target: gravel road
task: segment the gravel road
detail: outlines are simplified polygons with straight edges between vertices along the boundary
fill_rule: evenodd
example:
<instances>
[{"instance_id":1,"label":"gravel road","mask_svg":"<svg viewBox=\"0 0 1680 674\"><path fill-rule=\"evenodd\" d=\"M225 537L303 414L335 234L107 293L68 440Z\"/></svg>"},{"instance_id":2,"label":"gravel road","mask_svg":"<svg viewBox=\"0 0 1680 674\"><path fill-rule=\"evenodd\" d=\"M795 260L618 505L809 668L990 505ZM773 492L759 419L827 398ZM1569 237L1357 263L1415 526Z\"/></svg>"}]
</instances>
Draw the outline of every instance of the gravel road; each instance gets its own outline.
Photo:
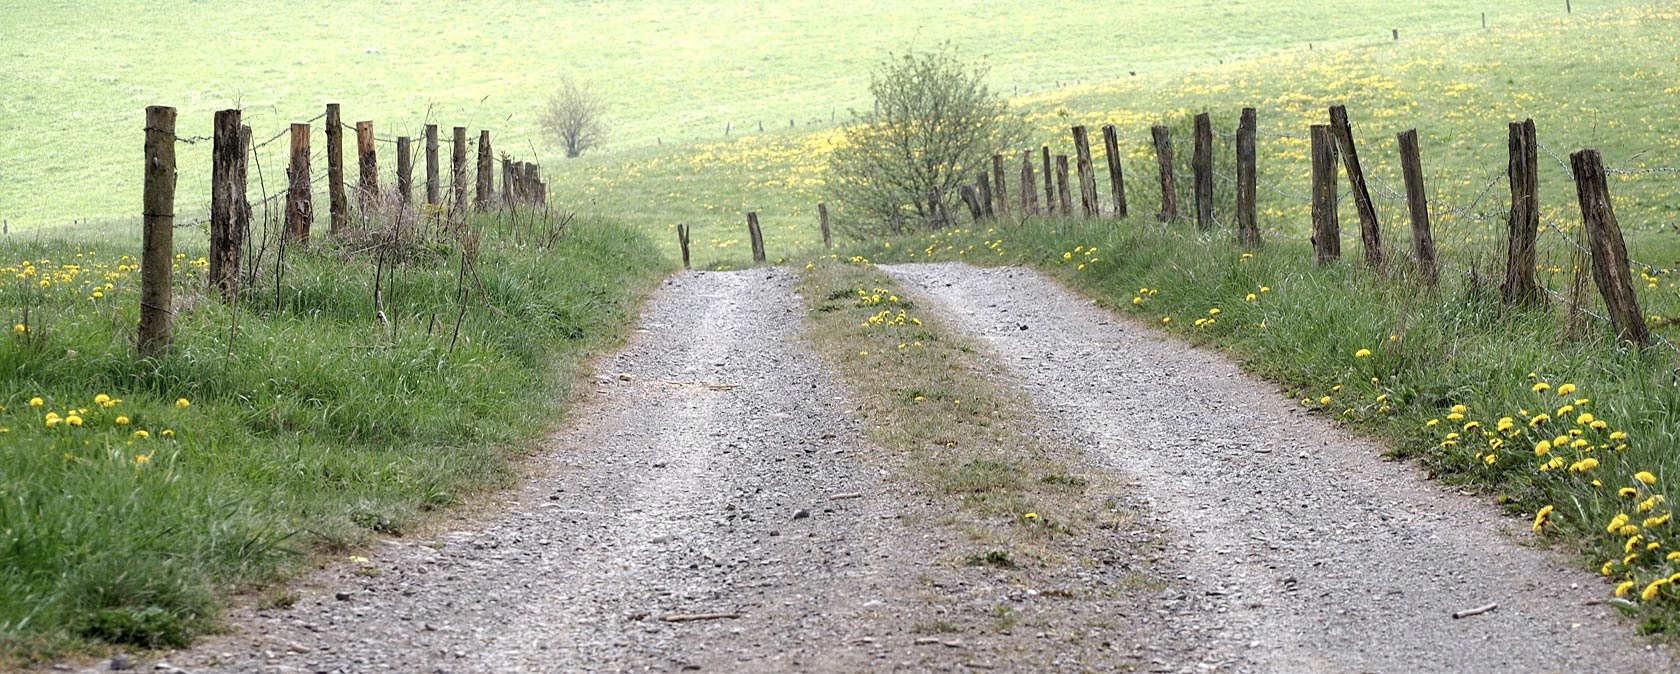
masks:
<instances>
[{"instance_id":1,"label":"gravel road","mask_svg":"<svg viewBox=\"0 0 1680 674\"><path fill-rule=\"evenodd\" d=\"M890 268L949 323L982 343L1039 407L1039 439L1085 450L1095 500L1112 508L1112 523L1058 541L1062 562L1005 570L962 563L977 545L951 506L896 479L897 458L866 445L854 404L798 339L803 312L786 270L682 274L656 292L631 343L598 364L595 388L532 460L530 478L520 487L438 526L438 533L384 541L361 562L341 561L293 585L299 600L287 608L244 605L229 616L230 631L184 651L139 658L138 668L190 672L812 672L1127 671L1176 672L1673 671L1667 650L1644 646L1602 605L1606 587L1559 556L1523 545L1520 526L1479 501L1448 492L1294 405L1218 356L1194 350L1095 308L1032 271L937 265ZM1460 621L1451 613L1490 603L1499 609Z\"/></svg>"},{"instance_id":2,"label":"gravel road","mask_svg":"<svg viewBox=\"0 0 1680 674\"><path fill-rule=\"evenodd\" d=\"M1327 421L1304 413L1290 400L1221 356L1196 350L1094 306L1032 270L941 264L893 266L887 271L948 316L946 320L1008 360L1010 371L1032 395L1052 440L1082 445L1116 471L1131 475L1154 516L1168 531L1191 592L1217 598L1224 628L1198 648L1229 655L1235 670L1261 672L1668 672L1678 668L1667 649L1638 643L1612 609L1598 604L1609 592L1600 580L1561 555L1527 546L1523 525L1486 504L1427 481L1413 465L1381 460L1382 447L1350 437ZM1453 612L1496 603L1495 611L1455 621Z\"/></svg>"}]
</instances>

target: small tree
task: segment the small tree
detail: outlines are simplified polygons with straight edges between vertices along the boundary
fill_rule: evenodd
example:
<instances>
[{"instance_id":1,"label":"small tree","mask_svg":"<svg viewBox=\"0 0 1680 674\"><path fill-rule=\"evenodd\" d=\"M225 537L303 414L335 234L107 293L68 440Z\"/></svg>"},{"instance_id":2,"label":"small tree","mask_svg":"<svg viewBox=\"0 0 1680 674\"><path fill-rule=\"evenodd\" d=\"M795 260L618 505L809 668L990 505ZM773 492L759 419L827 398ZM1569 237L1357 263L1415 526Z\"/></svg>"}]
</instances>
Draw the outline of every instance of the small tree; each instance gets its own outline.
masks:
<instances>
[{"instance_id":1,"label":"small tree","mask_svg":"<svg viewBox=\"0 0 1680 674\"><path fill-rule=\"evenodd\" d=\"M853 112L853 120L842 131L842 139L829 159L828 197L847 213L842 224L855 235L903 232L907 222L939 226L938 194L948 201L957 195L957 187L987 165L995 148L1012 146L1020 131L1003 98L993 93L983 82L989 68L962 63L946 46L937 51L888 57L872 74L870 88L876 107L868 113Z\"/></svg>"},{"instance_id":2,"label":"small tree","mask_svg":"<svg viewBox=\"0 0 1680 674\"><path fill-rule=\"evenodd\" d=\"M585 151L598 146L605 140L607 129L604 119L606 106L591 86L568 77L562 80L561 89L550 98L540 120L543 131L564 147L568 158L576 157Z\"/></svg>"}]
</instances>

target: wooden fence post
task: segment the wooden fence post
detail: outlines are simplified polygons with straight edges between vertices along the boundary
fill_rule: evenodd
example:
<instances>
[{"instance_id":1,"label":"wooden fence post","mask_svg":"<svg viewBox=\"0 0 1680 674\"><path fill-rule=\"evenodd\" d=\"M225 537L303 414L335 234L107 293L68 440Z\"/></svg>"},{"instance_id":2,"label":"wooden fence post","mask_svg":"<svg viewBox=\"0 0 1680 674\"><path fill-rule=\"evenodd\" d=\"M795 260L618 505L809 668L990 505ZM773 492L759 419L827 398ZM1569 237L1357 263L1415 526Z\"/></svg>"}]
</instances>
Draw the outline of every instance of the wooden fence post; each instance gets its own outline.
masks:
<instances>
[{"instance_id":1,"label":"wooden fence post","mask_svg":"<svg viewBox=\"0 0 1680 674\"><path fill-rule=\"evenodd\" d=\"M1088 131L1084 125L1075 125L1072 129L1075 146L1076 165L1079 178L1080 202L1085 218L1092 218L1100 215L1100 207L1097 192Z\"/></svg>"},{"instance_id":2,"label":"wooden fence post","mask_svg":"<svg viewBox=\"0 0 1680 674\"><path fill-rule=\"evenodd\" d=\"M140 309L137 342L139 355L148 358L157 356L167 349L171 341L173 234L176 179L175 134L176 111L173 107L150 106L146 109L145 160L143 202L143 240Z\"/></svg>"},{"instance_id":3,"label":"wooden fence post","mask_svg":"<svg viewBox=\"0 0 1680 674\"><path fill-rule=\"evenodd\" d=\"M1213 213L1213 199L1214 183L1212 170L1213 166L1213 146L1210 113L1204 112L1196 115L1194 122L1194 153L1192 159L1194 193L1197 225L1200 230L1207 231L1214 228Z\"/></svg>"},{"instance_id":4,"label":"wooden fence post","mask_svg":"<svg viewBox=\"0 0 1680 674\"><path fill-rule=\"evenodd\" d=\"M1067 155L1056 155L1056 170L1055 175L1057 187L1058 203L1058 213L1064 217L1071 217L1073 210L1070 185L1069 184L1070 175L1068 157Z\"/></svg>"},{"instance_id":5,"label":"wooden fence post","mask_svg":"<svg viewBox=\"0 0 1680 674\"><path fill-rule=\"evenodd\" d=\"M1425 284L1432 286L1438 284L1439 268L1432 233L1419 146L1415 128L1398 133L1397 138L1406 192L1408 211L1410 216L1415 262L1421 278Z\"/></svg>"},{"instance_id":6,"label":"wooden fence post","mask_svg":"<svg viewBox=\"0 0 1680 674\"><path fill-rule=\"evenodd\" d=\"M819 223L825 249L832 249L832 244L829 214L825 203L819 202L817 207L819 218Z\"/></svg>"},{"instance_id":7,"label":"wooden fence post","mask_svg":"<svg viewBox=\"0 0 1680 674\"><path fill-rule=\"evenodd\" d=\"M283 240L307 243L313 218L312 187L310 152L310 142L311 126L306 123L293 123L290 128L291 153L288 171L288 190L286 204L284 234Z\"/></svg>"},{"instance_id":8,"label":"wooden fence post","mask_svg":"<svg viewBox=\"0 0 1680 674\"><path fill-rule=\"evenodd\" d=\"M973 221L977 223L981 221L985 218L984 208L981 204L975 185L969 184L964 184L959 187L960 197L971 212L971 217Z\"/></svg>"},{"instance_id":9,"label":"wooden fence post","mask_svg":"<svg viewBox=\"0 0 1680 674\"><path fill-rule=\"evenodd\" d=\"M756 211L749 211L747 215L748 227L753 259L755 264L761 264L766 261L766 257L761 229Z\"/></svg>"},{"instance_id":10,"label":"wooden fence post","mask_svg":"<svg viewBox=\"0 0 1680 674\"><path fill-rule=\"evenodd\" d=\"M359 162L359 207L364 211L376 206L379 195L378 174L374 129L371 121L362 121L355 123Z\"/></svg>"},{"instance_id":11,"label":"wooden fence post","mask_svg":"<svg viewBox=\"0 0 1680 674\"><path fill-rule=\"evenodd\" d=\"M1336 139L1340 156L1350 183L1350 187L1361 224L1361 238L1367 265L1374 269L1382 269L1384 261L1378 217L1369 193L1358 156L1345 106L1336 104L1329 109L1332 131Z\"/></svg>"},{"instance_id":12,"label":"wooden fence post","mask_svg":"<svg viewBox=\"0 0 1680 674\"><path fill-rule=\"evenodd\" d=\"M1255 108L1244 107L1241 112L1239 124L1236 135L1236 221L1239 244L1250 250L1257 249L1262 243L1256 220L1257 162L1256 153L1257 113Z\"/></svg>"},{"instance_id":13,"label":"wooden fence post","mask_svg":"<svg viewBox=\"0 0 1680 674\"><path fill-rule=\"evenodd\" d=\"M1009 216L1006 173L1005 175L1004 159L1001 153L994 153L992 164L993 192L995 199L995 215L1006 220Z\"/></svg>"},{"instance_id":14,"label":"wooden fence post","mask_svg":"<svg viewBox=\"0 0 1680 674\"><path fill-rule=\"evenodd\" d=\"M539 167L536 163L526 161L522 174L526 182L525 191L525 198L531 205L539 205L544 202L545 195Z\"/></svg>"},{"instance_id":15,"label":"wooden fence post","mask_svg":"<svg viewBox=\"0 0 1680 674\"><path fill-rule=\"evenodd\" d=\"M1336 141L1329 125L1311 125L1312 186L1312 239L1317 265L1327 265L1339 259L1341 251L1338 208Z\"/></svg>"},{"instance_id":16,"label":"wooden fence post","mask_svg":"<svg viewBox=\"0 0 1680 674\"><path fill-rule=\"evenodd\" d=\"M510 204L517 205L523 205L526 200L526 183L524 176L525 163L512 160L510 178L507 183L511 186L511 197Z\"/></svg>"},{"instance_id":17,"label":"wooden fence post","mask_svg":"<svg viewBox=\"0 0 1680 674\"><path fill-rule=\"evenodd\" d=\"M240 109L217 111L214 118L212 184L210 228L209 284L230 299L237 290L240 264L243 256L249 213L246 199L246 143L243 137Z\"/></svg>"},{"instance_id":18,"label":"wooden fence post","mask_svg":"<svg viewBox=\"0 0 1680 674\"><path fill-rule=\"evenodd\" d=\"M1162 222L1172 222L1178 218L1178 210L1176 196L1176 180L1173 168L1174 158L1174 149L1172 145L1170 128L1164 125L1153 125L1152 136L1157 158L1159 173L1159 181L1162 195L1160 212L1157 218Z\"/></svg>"},{"instance_id":19,"label":"wooden fence post","mask_svg":"<svg viewBox=\"0 0 1680 674\"><path fill-rule=\"evenodd\" d=\"M490 132L486 130L481 130L478 141L477 174L475 200L475 207L481 211L489 208L493 190L493 160L490 137Z\"/></svg>"},{"instance_id":20,"label":"wooden fence post","mask_svg":"<svg viewBox=\"0 0 1680 674\"><path fill-rule=\"evenodd\" d=\"M980 204L983 217L990 219L995 219L996 211L993 203L991 174L987 171L982 171L978 174L975 186L977 200Z\"/></svg>"},{"instance_id":21,"label":"wooden fence post","mask_svg":"<svg viewBox=\"0 0 1680 674\"><path fill-rule=\"evenodd\" d=\"M1116 129L1113 125L1104 125L1102 128L1108 173L1111 181L1111 193L1114 204L1114 215L1118 218L1126 218L1128 214L1121 160Z\"/></svg>"},{"instance_id":22,"label":"wooden fence post","mask_svg":"<svg viewBox=\"0 0 1680 674\"><path fill-rule=\"evenodd\" d=\"M690 232L687 225L679 223L677 227L678 236L683 266L685 270L691 269L690 260Z\"/></svg>"},{"instance_id":23,"label":"wooden fence post","mask_svg":"<svg viewBox=\"0 0 1680 674\"><path fill-rule=\"evenodd\" d=\"M1043 145L1041 151L1045 198L1045 214L1056 214L1058 201L1054 186L1054 168L1052 162L1050 150L1047 145Z\"/></svg>"},{"instance_id":24,"label":"wooden fence post","mask_svg":"<svg viewBox=\"0 0 1680 674\"><path fill-rule=\"evenodd\" d=\"M426 190L426 204L431 205L441 204L438 128L436 124L427 124L425 128Z\"/></svg>"},{"instance_id":25,"label":"wooden fence post","mask_svg":"<svg viewBox=\"0 0 1680 674\"><path fill-rule=\"evenodd\" d=\"M1032 154L1031 150L1023 150L1021 156L1022 160L1021 173L1021 206L1024 218L1038 214L1037 202L1037 182L1034 175L1034 167Z\"/></svg>"},{"instance_id":26,"label":"wooden fence post","mask_svg":"<svg viewBox=\"0 0 1680 674\"><path fill-rule=\"evenodd\" d=\"M339 108L337 103L327 103L327 209L332 213L332 223L329 230L335 236L350 224L350 199L344 195L344 119L339 116Z\"/></svg>"},{"instance_id":27,"label":"wooden fence post","mask_svg":"<svg viewBox=\"0 0 1680 674\"><path fill-rule=\"evenodd\" d=\"M467 200L466 169L466 128L457 126L452 129L451 175L452 179L451 187L452 201L450 208L452 218L464 217Z\"/></svg>"},{"instance_id":28,"label":"wooden fence post","mask_svg":"<svg viewBox=\"0 0 1680 674\"><path fill-rule=\"evenodd\" d=\"M399 136L397 140L397 186L400 203L405 207L412 204L412 139L407 136Z\"/></svg>"},{"instance_id":29,"label":"wooden fence post","mask_svg":"<svg viewBox=\"0 0 1680 674\"><path fill-rule=\"evenodd\" d=\"M501 192L501 200L504 207L512 208L516 203L514 197L515 181L515 168L513 160L505 156L501 160L502 185Z\"/></svg>"},{"instance_id":30,"label":"wooden fence post","mask_svg":"<svg viewBox=\"0 0 1680 674\"><path fill-rule=\"evenodd\" d=\"M1539 223L1538 202L1538 168L1536 127L1532 119L1521 122L1509 122L1509 149L1508 178L1511 194L1511 203L1508 224L1508 252L1505 282L1501 287L1503 302L1508 305L1536 306L1544 303L1544 298L1536 277L1537 240Z\"/></svg>"},{"instance_id":31,"label":"wooden fence post","mask_svg":"<svg viewBox=\"0 0 1680 674\"><path fill-rule=\"evenodd\" d=\"M1571 155L1571 164L1576 183L1579 204L1592 258L1593 276L1619 337L1642 346L1649 344L1651 338L1632 283L1625 243L1615 215L1607 186L1606 176L1599 151L1595 149L1584 149Z\"/></svg>"},{"instance_id":32,"label":"wooden fence post","mask_svg":"<svg viewBox=\"0 0 1680 674\"><path fill-rule=\"evenodd\" d=\"M933 212L935 227L945 227L953 224L953 220L949 214L946 200L947 195L943 186L935 185L932 190L930 202Z\"/></svg>"}]
</instances>

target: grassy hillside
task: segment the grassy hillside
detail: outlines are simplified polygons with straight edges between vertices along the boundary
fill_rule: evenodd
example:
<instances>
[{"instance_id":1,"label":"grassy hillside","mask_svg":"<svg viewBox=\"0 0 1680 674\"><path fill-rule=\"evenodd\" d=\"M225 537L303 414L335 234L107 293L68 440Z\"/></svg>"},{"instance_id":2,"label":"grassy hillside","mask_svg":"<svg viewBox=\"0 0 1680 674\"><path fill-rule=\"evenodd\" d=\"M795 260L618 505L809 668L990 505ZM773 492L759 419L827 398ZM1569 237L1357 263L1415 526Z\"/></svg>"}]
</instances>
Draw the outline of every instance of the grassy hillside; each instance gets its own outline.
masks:
<instances>
[{"instance_id":1,"label":"grassy hillside","mask_svg":"<svg viewBox=\"0 0 1680 674\"><path fill-rule=\"evenodd\" d=\"M1562 3L1489 0L1471 8L1450 0L1345 3L1332 13L1303 0L1197 0L1185 3L1080 3L1058 6L966 0L939 2L713 2L699 6L647 1L534 3L503 0L443 4L396 0L304 4L267 0L211 6L116 0L94 3L0 2L7 18L0 30L8 74L0 83L0 215L17 232L89 219L101 222L134 216L141 182L134 166L144 105L179 106L182 136L208 135L213 110L241 106L260 138L319 114L323 103L341 101L348 121L374 119L381 133L414 132L426 121L491 129L506 141L499 149L529 154L535 112L564 73L592 79L614 107L611 153L567 166L563 182L582 183L561 195L572 202L621 209L663 227L682 219L708 226L733 222L743 206L777 210L776 220L807 214L811 206L801 193L784 196L785 171L719 176L705 160L693 166L707 177L678 181L690 157L751 152L761 144L777 145L791 118L798 133L822 127L866 101L867 67L884 53L949 41L963 54L992 64L992 85L1033 105L1045 92L1125 78L1155 87L1196 77L1194 68L1283 51L1380 43L1397 27L1410 39L1479 30L1482 12L1496 31L1513 30L1562 13ZM208 193L202 174L182 171L182 213L202 212ZM1628 0L1574 2L1578 19L1641 5ZM183 149L182 166L208 166L208 144ZM728 126L753 140L707 151ZM278 154L266 160L269 182L280 181ZM1161 101L1133 101L1139 110L1155 110ZM759 121L776 134L759 136ZM560 153L537 147L551 161Z\"/></svg>"}]
</instances>

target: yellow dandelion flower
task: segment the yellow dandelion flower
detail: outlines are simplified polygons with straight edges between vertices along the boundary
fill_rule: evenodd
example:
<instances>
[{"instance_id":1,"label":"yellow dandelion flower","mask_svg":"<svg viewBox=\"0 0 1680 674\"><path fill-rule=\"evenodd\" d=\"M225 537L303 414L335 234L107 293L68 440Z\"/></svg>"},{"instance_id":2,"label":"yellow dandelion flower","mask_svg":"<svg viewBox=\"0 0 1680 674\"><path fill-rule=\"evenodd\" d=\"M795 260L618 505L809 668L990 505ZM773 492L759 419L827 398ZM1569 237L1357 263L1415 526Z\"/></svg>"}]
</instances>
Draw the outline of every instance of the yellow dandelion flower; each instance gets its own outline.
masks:
<instances>
[{"instance_id":1,"label":"yellow dandelion flower","mask_svg":"<svg viewBox=\"0 0 1680 674\"><path fill-rule=\"evenodd\" d=\"M1576 385L1570 383L1566 383L1559 386L1556 391L1557 395L1562 396L1567 396L1575 393L1577 389Z\"/></svg>"},{"instance_id":2,"label":"yellow dandelion flower","mask_svg":"<svg viewBox=\"0 0 1680 674\"><path fill-rule=\"evenodd\" d=\"M1553 446L1551 442L1546 440L1542 440L1536 444L1534 449L1536 456L1543 456L1550 452Z\"/></svg>"},{"instance_id":3,"label":"yellow dandelion flower","mask_svg":"<svg viewBox=\"0 0 1680 674\"><path fill-rule=\"evenodd\" d=\"M1651 601L1657 597L1660 591L1662 586L1668 583L1668 578L1664 577L1654 581L1647 585L1642 591L1640 596L1643 601Z\"/></svg>"},{"instance_id":4,"label":"yellow dandelion flower","mask_svg":"<svg viewBox=\"0 0 1680 674\"><path fill-rule=\"evenodd\" d=\"M1589 412L1581 414L1577 417L1576 422L1579 425L1591 425L1595 420L1594 415Z\"/></svg>"},{"instance_id":5,"label":"yellow dandelion flower","mask_svg":"<svg viewBox=\"0 0 1680 674\"><path fill-rule=\"evenodd\" d=\"M1618 490L1618 495L1624 498L1634 498L1638 496L1638 490L1631 487L1624 487Z\"/></svg>"},{"instance_id":6,"label":"yellow dandelion flower","mask_svg":"<svg viewBox=\"0 0 1680 674\"><path fill-rule=\"evenodd\" d=\"M1506 416L1508 417L1503 417L1498 420L1496 425L1496 429L1501 432L1511 430L1514 426L1514 418Z\"/></svg>"},{"instance_id":7,"label":"yellow dandelion flower","mask_svg":"<svg viewBox=\"0 0 1680 674\"><path fill-rule=\"evenodd\" d=\"M1607 533L1614 533L1627 524L1630 518L1626 513L1619 513L1613 517L1606 529Z\"/></svg>"},{"instance_id":8,"label":"yellow dandelion flower","mask_svg":"<svg viewBox=\"0 0 1680 674\"><path fill-rule=\"evenodd\" d=\"M1657 478L1651 473L1647 471L1639 471L1634 476L1634 478L1648 485L1653 485L1657 482Z\"/></svg>"},{"instance_id":9,"label":"yellow dandelion flower","mask_svg":"<svg viewBox=\"0 0 1680 674\"><path fill-rule=\"evenodd\" d=\"M1597 459L1589 457L1576 462L1570 465L1569 470L1578 473L1588 471L1598 467L1599 463Z\"/></svg>"},{"instance_id":10,"label":"yellow dandelion flower","mask_svg":"<svg viewBox=\"0 0 1680 674\"><path fill-rule=\"evenodd\" d=\"M166 429L160 432L160 437L165 438L171 438L175 436L175 432L171 429Z\"/></svg>"},{"instance_id":11,"label":"yellow dandelion flower","mask_svg":"<svg viewBox=\"0 0 1680 674\"><path fill-rule=\"evenodd\" d=\"M1632 581L1625 581L1617 585L1615 592L1615 597L1626 597L1635 583Z\"/></svg>"},{"instance_id":12,"label":"yellow dandelion flower","mask_svg":"<svg viewBox=\"0 0 1680 674\"><path fill-rule=\"evenodd\" d=\"M183 398L178 398L175 402L175 407L180 408L186 408L191 405L190 401L186 398L182 397Z\"/></svg>"},{"instance_id":13,"label":"yellow dandelion flower","mask_svg":"<svg viewBox=\"0 0 1680 674\"><path fill-rule=\"evenodd\" d=\"M1642 523L1642 527L1648 529L1666 524L1671 520L1671 513L1666 513L1662 515L1646 518Z\"/></svg>"},{"instance_id":14,"label":"yellow dandelion flower","mask_svg":"<svg viewBox=\"0 0 1680 674\"><path fill-rule=\"evenodd\" d=\"M1531 390L1537 393L1548 390L1552 387L1546 382L1540 381L1532 385Z\"/></svg>"},{"instance_id":15,"label":"yellow dandelion flower","mask_svg":"<svg viewBox=\"0 0 1680 674\"><path fill-rule=\"evenodd\" d=\"M1465 414L1468 410L1466 406L1462 404L1456 404L1451 407L1449 411L1456 414Z\"/></svg>"},{"instance_id":16,"label":"yellow dandelion flower","mask_svg":"<svg viewBox=\"0 0 1680 674\"><path fill-rule=\"evenodd\" d=\"M1529 420L1529 425L1535 427L1542 425L1550 421L1550 416L1544 413L1540 413Z\"/></svg>"},{"instance_id":17,"label":"yellow dandelion flower","mask_svg":"<svg viewBox=\"0 0 1680 674\"><path fill-rule=\"evenodd\" d=\"M111 396L102 393L95 396L94 401L97 404L103 405L111 401Z\"/></svg>"},{"instance_id":18,"label":"yellow dandelion flower","mask_svg":"<svg viewBox=\"0 0 1680 674\"><path fill-rule=\"evenodd\" d=\"M1532 529L1536 532L1540 532L1542 528L1548 521L1550 516L1554 509L1553 505L1545 505L1537 512L1533 522Z\"/></svg>"},{"instance_id":19,"label":"yellow dandelion flower","mask_svg":"<svg viewBox=\"0 0 1680 674\"><path fill-rule=\"evenodd\" d=\"M1425 427L1433 427L1437 426L1441 421L1437 418L1432 418L1425 423Z\"/></svg>"},{"instance_id":20,"label":"yellow dandelion flower","mask_svg":"<svg viewBox=\"0 0 1680 674\"><path fill-rule=\"evenodd\" d=\"M1628 439L1627 433L1623 431L1616 431L1609 434L1609 439L1614 442L1622 442ZM33 400L31 404L34 404Z\"/></svg>"},{"instance_id":21,"label":"yellow dandelion flower","mask_svg":"<svg viewBox=\"0 0 1680 674\"><path fill-rule=\"evenodd\" d=\"M113 420L116 425L126 425L130 423L130 419L126 416L118 416Z\"/></svg>"},{"instance_id":22,"label":"yellow dandelion flower","mask_svg":"<svg viewBox=\"0 0 1680 674\"><path fill-rule=\"evenodd\" d=\"M145 429L140 429L133 432L132 436L137 439L147 439L151 436Z\"/></svg>"},{"instance_id":23,"label":"yellow dandelion flower","mask_svg":"<svg viewBox=\"0 0 1680 674\"><path fill-rule=\"evenodd\" d=\"M34 407L41 407L45 404L41 397L33 397L28 402L29 406Z\"/></svg>"},{"instance_id":24,"label":"yellow dandelion flower","mask_svg":"<svg viewBox=\"0 0 1680 674\"><path fill-rule=\"evenodd\" d=\"M1355 358L1368 358L1371 354L1371 350L1364 348L1360 348L1354 355Z\"/></svg>"}]
</instances>

